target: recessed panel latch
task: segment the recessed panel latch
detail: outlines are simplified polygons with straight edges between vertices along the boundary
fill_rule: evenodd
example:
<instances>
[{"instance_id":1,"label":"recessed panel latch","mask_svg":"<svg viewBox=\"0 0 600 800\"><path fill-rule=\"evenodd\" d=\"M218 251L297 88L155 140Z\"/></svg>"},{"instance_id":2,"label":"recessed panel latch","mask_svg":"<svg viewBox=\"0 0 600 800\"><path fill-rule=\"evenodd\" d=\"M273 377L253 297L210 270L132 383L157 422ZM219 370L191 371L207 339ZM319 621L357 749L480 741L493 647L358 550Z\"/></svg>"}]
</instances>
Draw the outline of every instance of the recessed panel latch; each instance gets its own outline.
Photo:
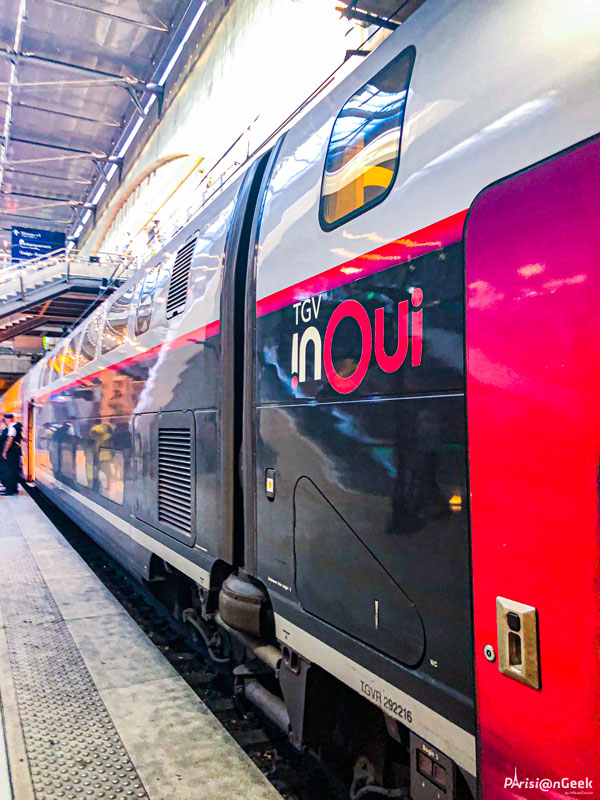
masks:
<instances>
[{"instance_id":1,"label":"recessed panel latch","mask_svg":"<svg viewBox=\"0 0 600 800\"><path fill-rule=\"evenodd\" d=\"M537 611L535 607L497 596L498 669L503 673L535 689L540 689L539 649Z\"/></svg>"},{"instance_id":2,"label":"recessed panel latch","mask_svg":"<svg viewBox=\"0 0 600 800\"><path fill-rule=\"evenodd\" d=\"M265 476L265 494L269 500L273 501L275 497L275 469L266 469Z\"/></svg>"}]
</instances>

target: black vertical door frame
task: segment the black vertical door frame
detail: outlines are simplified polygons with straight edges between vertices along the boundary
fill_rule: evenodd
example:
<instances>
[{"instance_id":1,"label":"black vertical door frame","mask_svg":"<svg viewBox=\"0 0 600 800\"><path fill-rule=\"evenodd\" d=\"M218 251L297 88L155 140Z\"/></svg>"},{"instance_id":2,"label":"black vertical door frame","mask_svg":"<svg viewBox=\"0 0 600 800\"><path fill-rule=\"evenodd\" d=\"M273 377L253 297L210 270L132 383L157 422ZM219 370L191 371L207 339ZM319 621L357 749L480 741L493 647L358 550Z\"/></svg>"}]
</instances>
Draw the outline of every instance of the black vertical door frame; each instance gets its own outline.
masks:
<instances>
[{"instance_id":1,"label":"black vertical door frame","mask_svg":"<svg viewBox=\"0 0 600 800\"><path fill-rule=\"evenodd\" d=\"M285 132L278 140L269 153L264 168L251 227L247 255L248 268L245 290L244 317L242 321L244 328L243 396L242 463L242 474L244 525L244 571L250 575L257 576L256 497L256 375L255 371L256 357L256 284L259 237L268 185L285 136Z\"/></svg>"},{"instance_id":2,"label":"black vertical door frame","mask_svg":"<svg viewBox=\"0 0 600 800\"><path fill-rule=\"evenodd\" d=\"M222 523L217 557L236 567L243 567L246 562L245 529L252 538L255 530L246 526L245 504L253 492L253 471L242 466L247 463L242 442L246 439L246 403L253 401L253 392L246 393L247 360L253 354L253 344L250 350L247 341L248 295L254 296L254 260L258 229L258 219L264 203L264 196L277 146L258 158L248 169L238 193L233 219L226 241L223 267L224 273L221 301L221 393L219 407L219 430L221 506Z\"/></svg>"}]
</instances>

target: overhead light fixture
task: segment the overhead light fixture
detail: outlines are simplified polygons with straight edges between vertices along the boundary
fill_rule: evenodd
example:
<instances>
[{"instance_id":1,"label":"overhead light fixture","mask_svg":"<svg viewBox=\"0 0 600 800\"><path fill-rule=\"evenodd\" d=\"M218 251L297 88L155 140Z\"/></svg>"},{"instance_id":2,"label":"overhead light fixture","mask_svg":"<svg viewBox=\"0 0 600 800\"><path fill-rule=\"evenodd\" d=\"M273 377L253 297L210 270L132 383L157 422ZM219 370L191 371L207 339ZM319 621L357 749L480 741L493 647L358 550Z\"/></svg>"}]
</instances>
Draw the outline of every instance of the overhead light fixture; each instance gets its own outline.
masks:
<instances>
[{"instance_id":1,"label":"overhead light fixture","mask_svg":"<svg viewBox=\"0 0 600 800\"><path fill-rule=\"evenodd\" d=\"M98 202L104 193L107 187L107 183L103 182L92 199L91 198L91 203L95 205L97 205Z\"/></svg>"},{"instance_id":2,"label":"overhead light fixture","mask_svg":"<svg viewBox=\"0 0 600 800\"><path fill-rule=\"evenodd\" d=\"M174 66L186 43L190 37L207 6L206 0L204 0L190 24L177 48L158 81L158 86L163 86L165 83Z\"/></svg>"},{"instance_id":3,"label":"overhead light fixture","mask_svg":"<svg viewBox=\"0 0 600 800\"><path fill-rule=\"evenodd\" d=\"M149 111L153 105L156 100L156 95L152 94L149 100L146 104L143 109L145 115L147 115Z\"/></svg>"},{"instance_id":4,"label":"overhead light fixture","mask_svg":"<svg viewBox=\"0 0 600 800\"><path fill-rule=\"evenodd\" d=\"M125 154L131 145L140 128L143 123L144 119L140 117L137 121L129 135L118 153L118 158L122 158Z\"/></svg>"}]
</instances>

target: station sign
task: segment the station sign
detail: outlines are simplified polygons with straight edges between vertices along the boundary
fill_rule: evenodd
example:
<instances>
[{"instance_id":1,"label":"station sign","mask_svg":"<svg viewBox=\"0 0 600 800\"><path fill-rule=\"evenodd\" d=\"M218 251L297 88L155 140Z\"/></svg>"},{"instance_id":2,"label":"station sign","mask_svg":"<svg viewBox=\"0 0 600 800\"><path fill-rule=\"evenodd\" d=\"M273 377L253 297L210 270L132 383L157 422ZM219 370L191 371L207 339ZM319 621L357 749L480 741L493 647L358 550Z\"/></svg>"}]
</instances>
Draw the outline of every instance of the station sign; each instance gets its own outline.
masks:
<instances>
[{"instance_id":1,"label":"station sign","mask_svg":"<svg viewBox=\"0 0 600 800\"><path fill-rule=\"evenodd\" d=\"M60 232L29 228L18 227L14 226L11 231L11 247L12 261L14 262L26 259L31 259L47 255L54 251L65 248L66 243L65 234Z\"/></svg>"}]
</instances>

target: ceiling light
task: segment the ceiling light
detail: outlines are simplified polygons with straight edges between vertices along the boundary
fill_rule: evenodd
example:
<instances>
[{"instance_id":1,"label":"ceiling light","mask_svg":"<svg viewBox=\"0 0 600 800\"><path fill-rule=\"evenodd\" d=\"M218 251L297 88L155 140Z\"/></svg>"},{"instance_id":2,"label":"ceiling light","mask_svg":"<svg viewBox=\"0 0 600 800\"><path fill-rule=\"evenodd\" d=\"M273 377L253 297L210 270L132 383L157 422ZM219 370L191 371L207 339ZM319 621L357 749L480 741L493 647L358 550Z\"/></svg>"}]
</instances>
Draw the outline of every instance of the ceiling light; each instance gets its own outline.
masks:
<instances>
[{"instance_id":1,"label":"ceiling light","mask_svg":"<svg viewBox=\"0 0 600 800\"><path fill-rule=\"evenodd\" d=\"M143 118L139 118L136 123L134 127L123 145L118 153L118 158L122 158L125 154L129 148L138 132L144 120Z\"/></svg>"},{"instance_id":2,"label":"ceiling light","mask_svg":"<svg viewBox=\"0 0 600 800\"><path fill-rule=\"evenodd\" d=\"M207 5L206 0L204 0L185 33L180 43L164 71L158 81L158 86L163 86L172 70L187 41L195 28Z\"/></svg>"},{"instance_id":3,"label":"ceiling light","mask_svg":"<svg viewBox=\"0 0 600 800\"><path fill-rule=\"evenodd\" d=\"M94 196L91 200L92 204L96 205L104 193L107 187L107 184L103 182Z\"/></svg>"},{"instance_id":4,"label":"ceiling light","mask_svg":"<svg viewBox=\"0 0 600 800\"><path fill-rule=\"evenodd\" d=\"M145 105L143 110L145 115L147 115L152 106L156 100L156 95L153 94Z\"/></svg>"}]
</instances>

